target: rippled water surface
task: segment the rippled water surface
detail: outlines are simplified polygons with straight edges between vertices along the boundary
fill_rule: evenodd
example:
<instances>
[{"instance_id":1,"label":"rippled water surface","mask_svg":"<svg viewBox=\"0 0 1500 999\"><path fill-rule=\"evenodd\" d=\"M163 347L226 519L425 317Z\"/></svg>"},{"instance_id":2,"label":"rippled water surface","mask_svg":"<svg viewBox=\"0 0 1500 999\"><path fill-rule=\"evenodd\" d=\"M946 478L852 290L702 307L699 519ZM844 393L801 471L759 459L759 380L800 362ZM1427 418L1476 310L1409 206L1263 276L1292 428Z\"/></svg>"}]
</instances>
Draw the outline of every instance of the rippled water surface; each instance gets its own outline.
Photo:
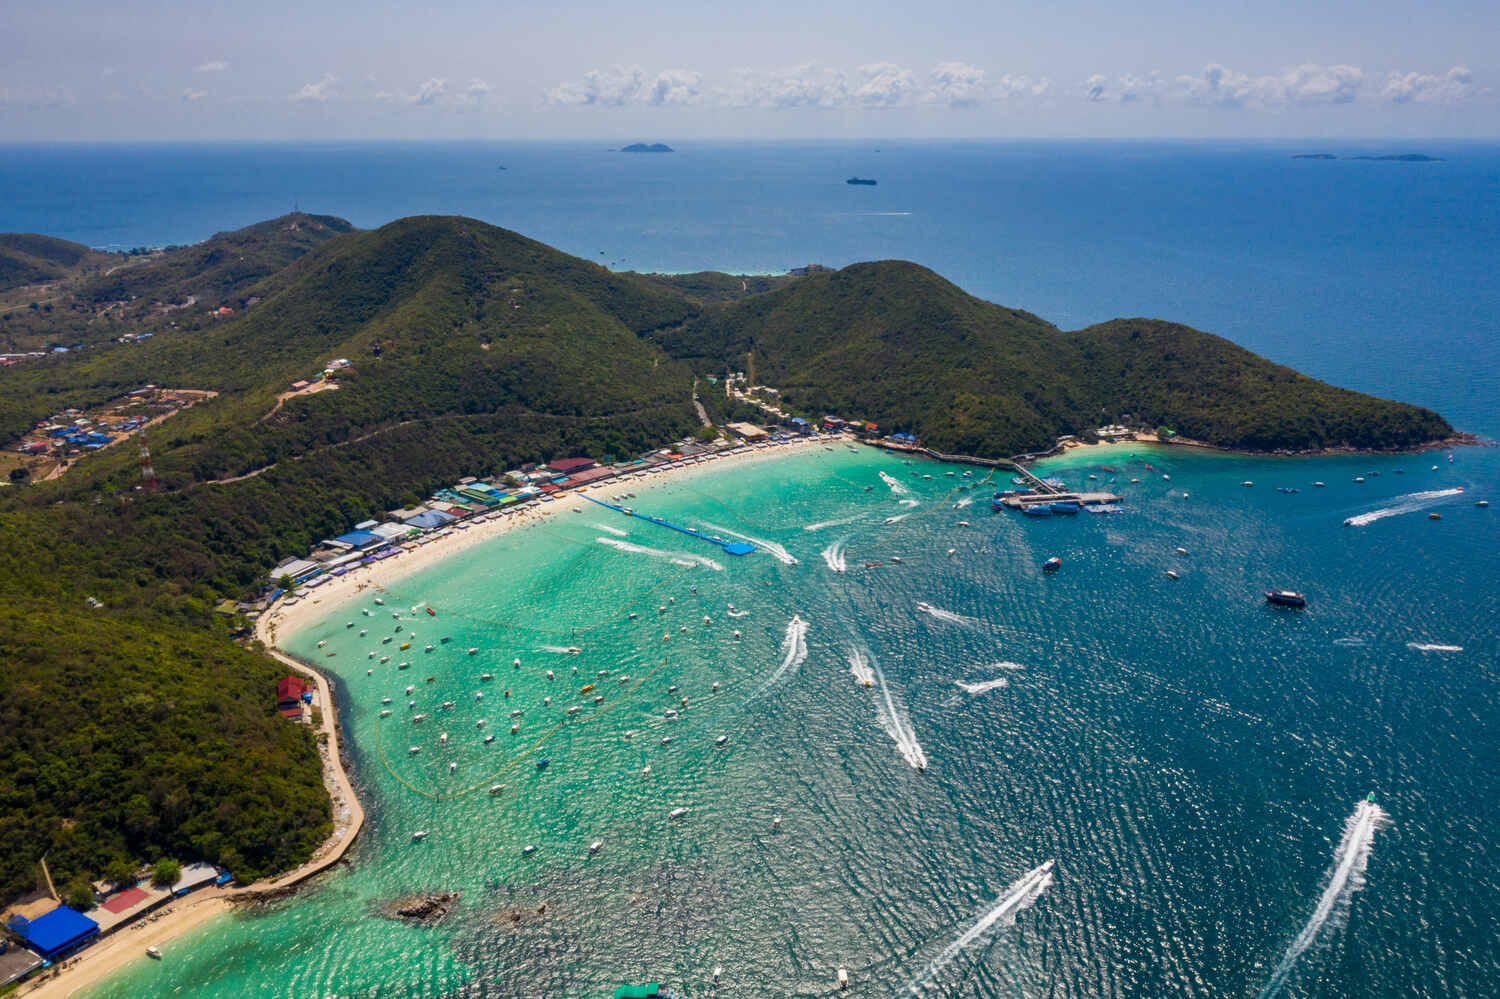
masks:
<instances>
[{"instance_id":1,"label":"rippled water surface","mask_svg":"<svg viewBox=\"0 0 1500 999\"><path fill-rule=\"evenodd\" d=\"M1500 978L1496 750L1496 516L1473 501L1500 492L1500 463L1491 449L1392 458L1256 459L1128 447L1070 455L1048 465L1076 485L1120 490L1127 512L1040 520L990 512L984 474L841 446L638 486L630 505L683 523L733 531L785 549L741 557L606 510L563 514L460 555L393 588L380 608L364 593L289 643L333 672L369 822L349 864L289 901L231 917L91 992L89 996L602 996L622 981L664 981L689 996L826 995L846 965L855 995L1052 996L1486 996ZM374 916L381 900L434 889L461 891L459 909L436 928L414 928ZM1268 609L1261 592L1278 586L1307 592L1305 613ZM402 655L377 640L399 624L414 646ZM1357 804L1373 790L1385 817L1360 822Z\"/></svg>"}]
</instances>

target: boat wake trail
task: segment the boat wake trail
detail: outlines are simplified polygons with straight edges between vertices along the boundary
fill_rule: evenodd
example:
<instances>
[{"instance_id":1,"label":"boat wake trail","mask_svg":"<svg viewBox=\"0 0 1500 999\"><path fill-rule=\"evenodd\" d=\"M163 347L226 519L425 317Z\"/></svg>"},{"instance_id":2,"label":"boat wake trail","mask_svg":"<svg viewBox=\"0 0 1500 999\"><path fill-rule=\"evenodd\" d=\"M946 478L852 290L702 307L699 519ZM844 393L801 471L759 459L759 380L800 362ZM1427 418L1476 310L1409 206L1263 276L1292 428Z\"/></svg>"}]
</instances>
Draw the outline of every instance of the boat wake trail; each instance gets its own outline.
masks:
<instances>
[{"instance_id":1,"label":"boat wake trail","mask_svg":"<svg viewBox=\"0 0 1500 999\"><path fill-rule=\"evenodd\" d=\"M622 529L601 523L593 522L590 526L618 537L624 537L628 536L628 532Z\"/></svg>"},{"instance_id":2,"label":"boat wake trail","mask_svg":"<svg viewBox=\"0 0 1500 999\"><path fill-rule=\"evenodd\" d=\"M923 971L903 988L901 995L919 995L931 981L971 945L989 939L995 930L1013 924L1017 915L1031 906L1053 882L1053 861L1048 861L1024 875L1010 886L1002 897L974 924L945 948Z\"/></svg>"},{"instance_id":3,"label":"boat wake trail","mask_svg":"<svg viewBox=\"0 0 1500 999\"><path fill-rule=\"evenodd\" d=\"M1389 817L1376 803L1367 800L1359 802L1346 824L1343 836L1335 851L1324 889L1310 918L1284 954L1260 995L1260 999L1271 999L1279 993L1289 978L1299 957L1314 944L1325 942L1345 924L1352 897L1365 885L1364 874L1372 848L1375 832L1389 825Z\"/></svg>"},{"instance_id":4,"label":"boat wake trail","mask_svg":"<svg viewBox=\"0 0 1500 999\"><path fill-rule=\"evenodd\" d=\"M787 625L781 649L782 660L770 677L758 688L752 698L757 697L782 680L787 673L801 665L808 656L806 637L808 626L799 616L795 615Z\"/></svg>"},{"instance_id":5,"label":"boat wake trail","mask_svg":"<svg viewBox=\"0 0 1500 999\"><path fill-rule=\"evenodd\" d=\"M954 504L955 508L961 509L971 505L974 501L974 497L965 497L959 500Z\"/></svg>"},{"instance_id":6,"label":"boat wake trail","mask_svg":"<svg viewBox=\"0 0 1500 999\"><path fill-rule=\"evenodd\" d=\"M956 680L956 685L970 695L975 696L1008 686L1008 679L1002 677L971 684Z\"/></svg>"},{"instance_id":7,"label":"boat wake trail","mask_svg":"<svg viewBox=\"0 0 1500 999\"><path fill-rule=\"evenodd\" d=\"M726 612L729 617L738 619L749 615L751 611L745 610L730 610Z\"/></svg>"},{"instance_id":8,"label":"boat wake trail","mask_svg":"<svg viewBox=\"0 0 1500 999\"><path fill-rule=\"evenodd\" d=\"M1464 489L1458 488L1417 492L1394 498L1398 501L1392 506L1381 508L1347 518L1343 523L1347 526L1362 527L1379 520L1389 517L1417 512L1439 503L1448 498L1462 494Z\"/></svg>"},{"instance_id":9,"label":"boat wake trail","mask_svg":"<svg viewBox=\"0 0 1500 999\"><path fill-rule=\"evenodd\" d=\"M556 654L575 654L580 650L576 647L566 647L554 645L544 645L539 647L538 651L548 652Z\"/></svg>"},{"instance_id":10,"label":"boat wake trail","mask_svg":"<svg viewBox=\"0 0 1500 999\"><path fill-rule=\"evenodd\" d=\"M810 532L816 531L830 527L847 525L861 519L862 514L857 514L845 518L818 522L804 526L802 530Z\"/></svg>"},{"instance_id":11,"label":"boat wake trail","mask_svg":"<svg viewBox=\"0 0 1500 999\"><path fill-rule=\"evenodd\" d=\"M612 537L597 537L596 542L621 551L670 560L680 565L700 566L717 571L723 571L723 566L714 560L700 556L678 552L670 552L638 545Z\"/></svg>"},{"instance_id":12,"label":"boat wake trail","mask_svg":"<svg viewBox=\"0 0 1500 999\"><path fill-rule=\"evenodd\" d=\"M874 673L870 666L868 656L859 649L851 649L849 653L850 672L859 684L866 687L872 687L874 683Z\"/></svg>"},{"instance_id":13,"label":"boat wake trail","mask_svg":"<svg viewBox=\"0 0 1500 999\"><path fill-rule=\"evenodd\" d=\"M915 605L917 610L941 621L949 623L965 625L974 625L979 623L978 619L970 617L937 607L925 602L919 602Z\"/></svg>"},{"instance_id":14,"label":"boat wake trail","mask_svg":"<svg viewBox=\"0 0 1500 999\"><path fill-rule=\"evenodd\" d=\"M909 717L898 696L892 692L879 665L870 659L866 668L873 673L878 688L877 715L881 727L893 740L899 753L915 770L926 770L928 760L912 728ZM851 673L853 670L853 657L861 653L852 653L851 658Z\"/></svg>"},{"instance_id":15,"label":"boat wake trail","mask_svg":"<svg viewBox=\"0 0 1500 999\"><path fill-rule=\"evenodd\" d=\"M847 563L844 550L847 539L839 539L822 550L821 555L829 569L834 572L841 573L847 571Z\"/></svg>"},{"instance_id":16,"label":"boat wake trail","mask_svg":"<svg viewBox=\"0 0 1500 999\"><path fill-rule=\"evenodd\" d=\"M1453 645L1428 643L1408 642L1407 647L1417 651L1428 652L1463 652L1463 646Z\"/></svg>"},{"instance_id":17,"label":"boat wake trail","mask_svg":"<svg viewBox=\"0 0 1500 999\"><path fill-rule=\"evenodd\" d=\"M907 507L915 507L920 505L920 500L907 498L909 499L903 499L899 501L899 505Z\"/></svg>"},{"instance_id":18,"label":"boat wake trail","mask_svg":"<svg viewBox=\"0 0 1500 999\"><path fill-rule=\"evenodd\" d=\"M704 525L714 531L744 540L765 550L784 565L798 565L798 559L791 555L785 547L777 543L751 537L729 529L710 524Z\"/></svg>"},{"instance_id":19,"label":"boat wake trail","mask_svg":"<svg viewBox=\"0 0 1500 999\"><path fill-rule=\"evenodd\" d=\"M886 518L884 521L885 524L891 524L898 523L910 516L910 513L904 513Z\"/></svg>"},{"instance_id":20,"label":"boat wake trail","mask_svg":"<svg viewBox=\"0 0 1500 999\"><path fill-rule=\"evenodd\" d=\"M892 492L902 496L909 495L909 490L901 483L892 476L884 471L879 471L879 476Z\"/></svg>"}]
</instances>

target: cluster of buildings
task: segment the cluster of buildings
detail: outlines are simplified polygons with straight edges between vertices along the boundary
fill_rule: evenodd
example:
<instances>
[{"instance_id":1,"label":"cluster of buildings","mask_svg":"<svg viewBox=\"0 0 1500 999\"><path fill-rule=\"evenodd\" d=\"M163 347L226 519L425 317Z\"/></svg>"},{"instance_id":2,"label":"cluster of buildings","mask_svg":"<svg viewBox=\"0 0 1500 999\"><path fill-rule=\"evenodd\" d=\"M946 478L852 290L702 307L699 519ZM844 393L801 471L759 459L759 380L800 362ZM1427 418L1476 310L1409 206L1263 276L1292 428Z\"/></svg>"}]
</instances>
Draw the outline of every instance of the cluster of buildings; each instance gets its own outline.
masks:
<instances>
[{"instance_id":1,"label":"cluster of buildings","mask_svg":"<svg viewBox=\"0 0 1500 999\"><path fill-rule=\"evenodd\" d=\"M290 386L290 392L301 392L323 386L325 382L331 384L331 379L340 371L350 366L350 361L346 358L337 358L328 362L322 370L305 379L299 379L292 382Z\"/></svg>"},{"instance_id":2,"label":"cluster of buildings","mask_svg":"<svg viewBox=\"0 0 1500 999\"><path fill-rule=\"evenodd\" d=\"M95 904L84 912L60 903L53 895L41 891L15 902L6 910L0 932L0 993L13 983L49 968L118 929L201 888L227 884L233 877L222 869L204 862L182 866L177 882L168 886L155 885L144 875L130 884L116 885L103 882L94 883Z\"/></svg>"},{"instance_id":3,"label":"cluster of buildings","mask_svg":"<svg viewBox=\"0 0 1500 999\"><path fill-rule=\"evenodd\" d=\"M76 408L68 408L41 421L14 446L23 455L38 457L48 456L64 459L105 447L138 431L150 421L191 405L207 394L195 391L162 389L154 385L147 385L101 407L87 412Z\"/></svg>"},{"instance_id":4,"label":"cluster of buildings","mask_svg":"<svg viewBox=\"0 0 1500 999\"><path fill-rule=\"evenodd\" d=\"M258 599L220 607L227 614L242 613L252 621L282 597L288 605L313 594L318 587L353 570L411 551L451 533L537 505L552 502L558 494L610 480L626 480L649 475L665 467L696 464L726 453L737 453L815 431L805 419L793 427L771 431L749 424L730 426L738 439L701 444L689 440L627 460L608 464L583 456L554 459L545 464L529 463L488 479L465 477L413 507L388 510L385 521L369 520L356 524L347 533L324 540L305 556L285 559L269 571L269 586ZM278 689L278 708L302 710Z\"/></svg>"}]
</instances>

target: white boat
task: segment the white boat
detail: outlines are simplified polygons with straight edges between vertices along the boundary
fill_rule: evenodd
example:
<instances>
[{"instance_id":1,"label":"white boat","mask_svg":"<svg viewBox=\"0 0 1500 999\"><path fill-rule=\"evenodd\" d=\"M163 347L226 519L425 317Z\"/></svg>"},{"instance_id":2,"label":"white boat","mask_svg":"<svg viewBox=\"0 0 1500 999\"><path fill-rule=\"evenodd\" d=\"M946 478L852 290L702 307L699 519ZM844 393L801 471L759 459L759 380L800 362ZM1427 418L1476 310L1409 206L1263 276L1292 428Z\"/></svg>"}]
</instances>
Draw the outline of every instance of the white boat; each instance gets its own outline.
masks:
<instances>
[{"instance_id":1,"label":"white boat","mask_svg":"<svg viewBox=\"0 0 1500 999\"><path fill-rule=\"evenodd\" d=\"M674 809L669 813L668 818L670 820L677 820L687 815L690 810L686 807L679 807Z\"/></svg>"},{"instance_id":2,"label":"white boat","mask_svg":"<svg viewBox=\"0 0 1500 999\"><path fill-rule=\"evenodd\" d=\"M528 845L523 848L522 853L523 856L529 856L535 853L538 848L536 845Z\"/></svg>"},{"instance_id":3,"label":"white boat","mask_svg":"<svg viewBox=\"0 0 1500 999\"><path fill-rule=\"evenodd\" d=\"M440 733L439 740L440 744L446 745L448 741L448 734L445 732Z\"/></svg>"},{"instance_id":4,"label":"white boat","mask_svg":"<svg viewBox=\"0 0 1500 999\"><path fill-rule=\"evenodd\" d=\"M489 790L489 794L493 796L498 794L505 789L505 784L495 784L490 786Z\"/></svg>"},{"instance_id":5,"label":"white boat","mask_svg":"<svg viewBox=\"0 0 1500 999\"><path fill-rule=\"evenodd\" d=\"M648 765L642 768L641 775L644 778L650 776L652 769L650 765Z\"/></svg>"},{"instance_id":6,"label":"white boat","mask_svg":"<svg viewBox=\"0 0 1500 999\"><path fill-rule=\"evenodd\" d=\"M772 825L773 831L779 830L782 822L782 819L780 815L775 815L773 818Z\"/></svg>"},{"instance_id":7,"label":"white boat","mask_svg":"<svg viewBox=\"0 0 1500 999\"><path fill-rule=\"evenodd\" d=\"M1176 580L1180 578L1178 573L1174 570L1166 570L1166 576L1171 579Z\"/></svg>"},{"instance_id":8,"label":"white boat","mask_svg":"<svg viewBox=\"0 0 1500 999\"><path fill-rule=\"evenodd\" d=\"M713 970L713 978L715 983L719 982L722 976L724 970L721 965L716 965Z\"/></svg>"},{"instance_id":9,"label":"white boat","mask_svg":"<svg viewBox=\"0 0 1500 999\"><path fill-rule=\"evenodd\" d=\"M429 653L434 650L435 646L431 644L427 644L424 649L424 651Z\"/></svg>"},{"instance_id":10,"label":"white boat","mask_svg":"<svg viewBox=\"0 0 1500 999\"><path fill-rule=\"evenodd\" d=\"M157 960L162 960L162 953L156 946L149 946L144 950L148 957Z\"/></svg>"},{"instance_id":11,"label":"white boat","mask_svg":"<svg viewBox=\"0 0 1500 999\"><path fill-rule=\"evenodd\" d=\"M471 656L476 655L478 651L479 651L477 647L472 647L467 650L467 654Z\"/></svg>"},{"instance_id":12,"label":"white boat","mask_svg":"<svg viewBox=\"0 0 1500 999\"><path fill-rule=\"evenodd\" d=\"M319 640L316 647L320 649L326 646L326 640Z\"/></svg>"},{"instance_id":13,"label":"white boat","mask_svg":"<svg viewBox=\"0 0 1500 999\"><path fill-rule=\"evenodd\" d=\"M495 736L491 733L486 735L483 740L485 745L491 744L494 740Z\"/></svg>"},{"instance_id":14,"label":"white boat","mask_svg":"<svg viewBox=\"0 0 1500 999\"><path fill-rule=\"evenodd\" d=\"M1363 483L1367 480L1362 476L1356 476L1353 481L1356 483ZM1436 469L1436 466L1433 467Z\"/></svg>"},{"instance_id":15,"label":"white boat","mask_svg":"<svg viewBox=\"0 0 1500 999\"><path fill-rule=\"evenodd\" d=\"M520 709L516 709L511 712L511 718L516 718L522 716L524 710Z\"/></svg>"},{"instance_id":16,"label":"white boat","mask_svg":"<svg viewBox=\"0 0 1500 999\"><path fill-rule=\"evenodd\" d=\"M1254 483L1250 480L1245 480L1240 484L1244 487L1253 487Z\"/></svg>"},{"instance_id":17,"label":"white boat","mask_svg":"<svg viewBox=\"0 0 1500 999\"><path fill-rule=\"evenodd\" d=\"M389 655L384 655L378 660L380 664L384 664L388 662L390 658Z\"/></svg>"},{"instance_id":18,"label":"white boat","mask_svg":"<svg viewBox=\"0 0 1500 999\"><path fill-rule=\"evenodd\" d=\"M662 746L668 746L672 741L672 736L666 736L662 738L661 743Z\"/></svg>"},{"instance_id":19,"label":"white boat","mask_svg":"<svg viewBox=\"0 0 1500 999\"><path fill-rule=\"evenodd\" d=\"M392 713L392 709L384 709L379 712L379 717L384 718L388 716Z\"/></svg>"},{"instance_id":20,"label":"white boat","mask_svg":"<svg viewBox=\"0 0 1500 999\"><path fill-rule=\"evenodd\" d=\"M1183 547L1178 547L1174 550L1176 554L1185 556L1189 554L1188 550Z\"/></svg>"},{"instance_id":21,"label":"white boat","mask_svg":"<svg viewBox=\"0 0 1500 999\"><path fill-rule=\"evenodd\" d=\"M1322 481L1316 481L1312 484L1317 488L1323 488L1327 485Z\"/></svg>"},{"instance_id":22,"label":"white boat","mask_svg":"<svg viewBox=\"0 0 1500 999\"><path fill-rule=\"evenodd\" d=\"M554 672L551 670L546 671L546 679L550 680L554 680L555 678Z\"/></svg>"},{"instance_id":23,"label":"white boat","mask_svg":"<svg viewBox=\"0 0 1500 999\"><path fill-rule=\"evenodd\" d=\"M364 637L368 634L368 629L361 629L359 636Z\"/></svg>"},{"instance_id":24,"label":"white boat","mask_svg":"<svg viewBox=\"0 0 1500 999\"><path fill-rule=\"evenodd\" d=\"M409 696L413 693L414 689L414 685L408 685L405 689L405 694Z\"/></svg>"},{"instance_id":25,"label":"white boat","mask_svg":"<svg viewBox=\"0 0 1500 999\"><path fill-rule=\"evenodd\" d=\"M483 700L483 696L484 696L482 691L475 691L475 701Z\"/></svg>"},{"instance_id":26,"label":"white boat","mask_svg":"<svg viewBox=\"0 0 1500 999\"><path fill-rule=\"evenodd\" d=\"M494 676L492 673L484 673L480 675L481 682L489 682L493 680Z\"/></svg>"},{"instance_id":27,"label":"white boat","mask_svg":"<svg viewBox=\"0 0 1500 999\"><path fill-rule=\"evenodd\" d=\"M377 605L384 605L384 599L376 597L373 602Z\"/></svg>"},{"instance_id":28,"label":"white boat","mask_svg":"<svg viewBox=\"0 0 1500 999\"><path fill-rule=\"evenodd\" d=\"M421 751L421 747L417 746L410 746L409 749L409 755L418 755Z\"/></svg>"},{"instance_id":29,"label":"white boat","mask_svg":"<svg viewBox=\"0 0 1500 999\"><path fill-rule=\"evenodd\" d=\"M720 689L720 681L714 681L711 686L711 690L716 691ZM739 633L735 632L737 638Z\"/></svg>"},{"instance_id":30,"label":"white boat","mask_svg":"<svg viewBox=\"0 0 1500 999\"><path fill-rule=\"evenodd\" d=\"M425 720L426 716L425 713L420 713L412 717L412 723L420 723Z\"/></svg>"},{"instance_id":31,"label":"white boat","mask_svg":"<svg viewBox=\"0 0 1500 999\"><path fill-rule=\"evenodd\" d=\"M602 848L603 844L603 840L595 840L589 847L589 854L592 855L597 854Z\"/></svg>"},{"instance_id":32,"label":"white boat","mask_svg":"<svg viewBox=\"0 0 1500 999\"><path fill-rule=\"evenodd\" d=\"M849 977L847 968L840 966L837 973L838 979L838 987L841 989L849 989Z\"/></svg>"},{"instance_id":33,"label":"white boat","mask_svg":"<svg viewBox=\"0 0 1500 999\"><path fill-rule=\"evenodd\" d=\"M449 768L450 770L450 774L455 772L457 768L457 762L450 762Z\"/></svg>"},{"instance_id":34,"label":"white boat","mask_svg":"<svg viewBox=\"0 0 1500 999\"><path fill-rule=\"evenodd\" d=\"M384 705L388 705L392 703L392 699L388 697L384 697L381 702Z\"/></svg>"},{"instance_id":35,"label":"white boat","mask_svg":"<svg viewBox=\"0 0 1500 999\"><path fill-rule=\"evenodd\" d=\"M476 728L483 728L486 724L486 719L481 719L476 720Z\"/></svg>"},{"instance_id":36,"label":"white boat","mask_svg":"<svg viewBox=\"0 0 1500 999\"><path fill-rule=\"evenodd\" d=\"M715 746L723 746L727 744L728 740L728 735L720 735L715 741Z\"/></svg>"}]
</instances>

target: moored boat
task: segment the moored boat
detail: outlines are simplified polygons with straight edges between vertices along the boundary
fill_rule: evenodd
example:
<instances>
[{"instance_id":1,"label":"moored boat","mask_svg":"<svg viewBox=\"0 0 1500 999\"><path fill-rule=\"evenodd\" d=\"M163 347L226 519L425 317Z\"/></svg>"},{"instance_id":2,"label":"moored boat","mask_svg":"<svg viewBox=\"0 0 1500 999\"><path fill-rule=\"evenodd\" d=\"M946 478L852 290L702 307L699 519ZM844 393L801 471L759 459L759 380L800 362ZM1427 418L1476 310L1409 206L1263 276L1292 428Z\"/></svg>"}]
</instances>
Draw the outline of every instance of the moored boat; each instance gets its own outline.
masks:
<instances>
[{"instance_id":1,"label":"moored boat","mask_svg":"<svg viewBox=\"0 0 1500 999\"><path fill-rule=\"evenodd\" d=\"M1298 608L1306 607L1306 599L1304 595L1298 592L1285 590L1267 591L1265 595L1267 602L1274 605Z\"/></svg>"},{"instance_id":2,"label":"moored boat","mask_svg":"<svg viewBox=\"0 0 1500 999\"><path fill-rule=\"evenodd\" d=\"M1042 567L1044 571L1053 572L1059 570L1062 563L1060 557L1054 556L1045 561Z\"/></svg>"}]
</instances>

